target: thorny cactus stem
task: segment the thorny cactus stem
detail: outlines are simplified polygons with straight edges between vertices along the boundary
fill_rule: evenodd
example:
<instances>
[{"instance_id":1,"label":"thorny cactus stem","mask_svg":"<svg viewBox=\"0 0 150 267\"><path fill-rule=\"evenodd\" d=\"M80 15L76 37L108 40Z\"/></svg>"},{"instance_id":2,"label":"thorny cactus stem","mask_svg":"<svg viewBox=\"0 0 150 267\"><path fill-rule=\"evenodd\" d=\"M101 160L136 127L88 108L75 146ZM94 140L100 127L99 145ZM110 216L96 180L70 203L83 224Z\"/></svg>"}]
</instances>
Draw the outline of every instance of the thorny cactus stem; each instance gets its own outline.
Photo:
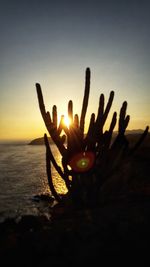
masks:
<instances>
[{"instance_id":1,"label":"thorny cactus stem","mask_svg":"<svg viewBox=\"0 0 150 267\"><path fill-rule=\"evenodd\" d=\"M129 149L128 142L125 133L127 127L131 116L126 115L127 103L128 102L124 101L120 110L118 126L118 135L112 144L112 136L117 120L117 113L114 112L110 125L109 130L104 132L103 128L111 108L114 97L114 92L111 91L105 110L104 105L105 99L103 94L100 95L98 111L96 116L92 112L87 134L84 133L85 120L88 104L90 89L90 81L91 73L88 67L85 74L85 87L80 119L79 118L78 114L73 115L73 103L71 99L68 104L68 116L72 122L68 128L63 124L64 116L61 116L60 124L58 126L57 107L54 105L52 109L52 115L44 109L45 107L42 92L40 84L36 84L37 93L40 111L47 129L53 141L60 151L62 158L62 169L56 162L49 145L48 139L46 133L44 136L46 151L46 165L48 181L52 195L60 203L63 199L57 192L53 184L53 181L51 173L51 162L60 176L65 182L68 192L69 197L75 205L77 204L90 205L93 203L98 203L101 193L101 189L121 164L123 160L131 155L139 146L142 143L148 132L149 127L147 126L140 138L132 149ZM73 169L69 170L68 165L72 162L74 158L81 156L78 163L84 164L82 168L89 162L90 158L88 160L88 155L92 155L95 159L94 163L88 171L76 171ZM62 130L64 130L65 135L61 135ZM67 147L64 143L67 137Z\"/></svg>"}]
</instances>

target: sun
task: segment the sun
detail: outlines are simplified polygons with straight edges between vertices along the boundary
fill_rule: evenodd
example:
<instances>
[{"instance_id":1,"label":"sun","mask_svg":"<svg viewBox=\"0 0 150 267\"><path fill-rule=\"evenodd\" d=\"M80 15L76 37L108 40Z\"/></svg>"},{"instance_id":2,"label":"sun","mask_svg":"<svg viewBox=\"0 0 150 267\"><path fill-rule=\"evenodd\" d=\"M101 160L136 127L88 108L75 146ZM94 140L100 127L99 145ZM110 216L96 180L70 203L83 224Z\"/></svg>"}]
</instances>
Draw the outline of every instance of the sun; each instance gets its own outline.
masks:
<instances>
[{"instance_id":1,"label":"sun","mask_svg":"<svg viewBox=\"0 0 150 267\"><path fill-rule=\"evenodd\" d=\"M64 116L64 118L63 122L65 125L65 127L66 125L68 129L71 124L71 120L68 116Z\"/></svg>"}]
</instances>

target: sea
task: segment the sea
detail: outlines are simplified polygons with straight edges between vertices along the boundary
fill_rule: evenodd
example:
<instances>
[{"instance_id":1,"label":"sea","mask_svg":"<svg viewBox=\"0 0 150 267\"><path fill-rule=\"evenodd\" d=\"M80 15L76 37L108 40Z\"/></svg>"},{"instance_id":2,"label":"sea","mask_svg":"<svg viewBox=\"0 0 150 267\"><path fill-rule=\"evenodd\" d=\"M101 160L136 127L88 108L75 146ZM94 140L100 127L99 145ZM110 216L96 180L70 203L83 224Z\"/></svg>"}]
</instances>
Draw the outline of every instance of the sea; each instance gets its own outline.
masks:
<instances>
[{"instance_id":1,"label":"sea","mask_svg":"<svg viewBox=\"0 0 150 267\"><path fill-rule=\"evenodd\" d=\"M45 158L46 156L45 145L30 145L27 143L23 142L21 143L14 143L0 144L0 222L4 221L7 218L19 218L24 215L39 215L43 214L49 216L49 205L52 205L45 201L40 201L38 196L43 195L51 195L47 179ZM58 193L62 194L68 192L64 183L52 165L52 172L53 182L55 186ZM55 145L51 145L52 152L58 164L61 166L61 157L59 151Z\"/></svg>"}]
</instances>

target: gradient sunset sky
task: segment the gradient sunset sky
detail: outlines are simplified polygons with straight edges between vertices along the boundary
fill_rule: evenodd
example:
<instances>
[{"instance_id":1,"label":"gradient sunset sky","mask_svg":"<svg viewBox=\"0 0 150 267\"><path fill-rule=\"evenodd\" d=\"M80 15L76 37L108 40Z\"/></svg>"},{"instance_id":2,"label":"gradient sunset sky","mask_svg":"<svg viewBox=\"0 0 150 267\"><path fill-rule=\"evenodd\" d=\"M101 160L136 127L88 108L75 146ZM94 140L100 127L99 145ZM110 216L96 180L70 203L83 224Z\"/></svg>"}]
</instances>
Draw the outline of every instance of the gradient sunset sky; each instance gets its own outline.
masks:
<instances>
[{"instance_id":1,"label":"gradient sunset sky","mask_svg":"<svg viewBox=\"0 0 150 267\"><path fill-rule=\"evenodd\" d=\"M43 136L46 130L39 110L35 86L36 82L40 83L42 88L45 101L46 109L51 111L53 105L57 104L59 114L66 114L68 101L72 99L74 103L74 108L75 112L80 114L81 105L84 91L84 85L85 71L86 67L90 67L91 71L91 88L89 106L87 117L87 121L91 112L97 112L99 97L100 93L104 93L107 101L111 89L115 91L115 97L111 112L116 111L118 112L124 100L128 101L128 113L131 117L128 129L143 129L150 124L150 1L123 0L91 0L87 1L43 0L28 0L24 1L20 0L1 0L0 11L0 30L1 34L0 51L0 140L31 139Z\"/></svg>"}]
</instances>

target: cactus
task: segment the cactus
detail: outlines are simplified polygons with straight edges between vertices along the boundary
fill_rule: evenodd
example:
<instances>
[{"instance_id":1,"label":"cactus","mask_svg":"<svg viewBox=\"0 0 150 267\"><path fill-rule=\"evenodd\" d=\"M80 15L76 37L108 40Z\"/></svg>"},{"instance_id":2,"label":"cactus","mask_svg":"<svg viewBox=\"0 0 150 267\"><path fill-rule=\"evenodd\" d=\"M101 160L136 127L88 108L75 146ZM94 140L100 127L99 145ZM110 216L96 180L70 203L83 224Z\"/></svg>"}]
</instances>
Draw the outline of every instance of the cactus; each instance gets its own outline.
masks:
<instances>
[{"instance_id":1,"label":"cactus","mask_svg":"<svg viewBox=\"0 0 150 267\"><path fill-rule=\"evenodd\" d=\"M108 131L104 131L104 126L112 105L114 97L114 92L111 91L105 110L104 106L105 99L103 94L100 95L98 111L96 116L92 112L87 134L85 136L84 128L90 90L90 79L91 73L89 68L87 67L85 77L85 87L80 119L78 114L73 115L73 103L70 99L68 103L68 116L72 122L68 128L63 122L64 116L62 114L59 126L58 124L57 113L57 108L54 104L52 111L52 115L48 112L46 112L41 88L40 84L36 84L37 93L40 111L49 134L60 152L62 159L62 167L59 166L55 160L49 145L47 136L45 133L44 137L46 149L46 165L48 181L52 195L60 203L64 200L64 196L60 196L57 192L53 184L51 173L51 162L58 173L65 182L68 191L67 195L68 197L74 205L82 205L86 206L98 204L100 199L101 189L106 182L122 163L123 160L133 154L135 151L143 141L148 132L148 125L138 141L132 149L129 148L129 143L125 135L125 132L131 116L126 115L127 105L127 101L123 102L122 106L120 110L118 125L118 133L116 138L112 144L112 137L113 131L117 122L117 113L114 112ZM67 138L67 146L63 145ZM65 133L65 135L61 135L62 129Z\"/></svg>"}]
</instances>

